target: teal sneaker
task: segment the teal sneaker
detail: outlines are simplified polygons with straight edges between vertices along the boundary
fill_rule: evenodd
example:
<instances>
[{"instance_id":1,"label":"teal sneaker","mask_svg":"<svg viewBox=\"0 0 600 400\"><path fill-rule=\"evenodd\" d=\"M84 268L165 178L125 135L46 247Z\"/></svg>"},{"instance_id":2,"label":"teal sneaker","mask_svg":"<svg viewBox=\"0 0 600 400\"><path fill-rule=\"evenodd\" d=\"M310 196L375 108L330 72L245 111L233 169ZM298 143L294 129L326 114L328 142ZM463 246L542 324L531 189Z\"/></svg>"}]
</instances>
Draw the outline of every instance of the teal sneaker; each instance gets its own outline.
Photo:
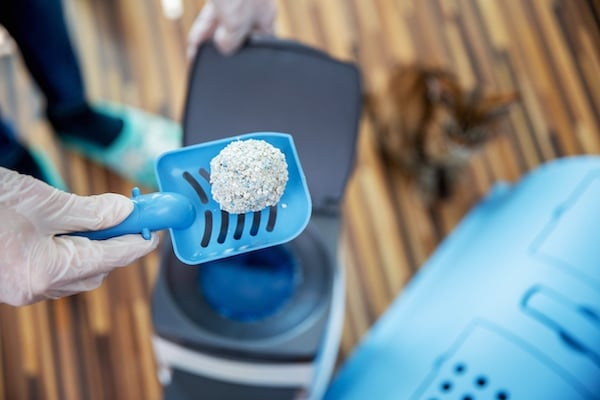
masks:
<instances>
[{"instance_id":1,"label":"teal sneaker","mask_svg":"<svg viewBox=\"0 0 600 400\"><path fill-rule=\"evenodd\" d=\"M151 114L136 108L112 103L104 102L93 105L94 109L113 116L122 119L124 124L122 131L111 145L104 148L76 138L63 136L60 139L64 146L105 167L126 179L152 190L158 190L154 167L156 158L165 151L182 147L182 130L180 125L175 122L164 117Z\"/></svg>"},{"instance_id":2,"label":"teal sneaker","mask_svg":"<svg viewBox=\"0 0 600 400\"><path fill-rule=\"evenodd\" d=\"M28 150L32 158L33 158L41 172L43 181L56 188L63 191L68 191L68 187L63 178L59 170L49 156L43 150L35 148L29 148Z\"/></svg>"},{"instance_id":3,"label":"teal sneaker","mask_svg":"<svg viewBox=\"0 0 600 400\"><path fill-rule=\"evenodd\" d=\"M54 187L66 192L68 188L61 174L48 153L39 144L31 143L27 143L19 140L17 133L12 123L0 119L0 134L4 135L3 145L0 149L0 166L14 170L20 173L30 175L45 182Z\"/></svg>"}]
</instances>

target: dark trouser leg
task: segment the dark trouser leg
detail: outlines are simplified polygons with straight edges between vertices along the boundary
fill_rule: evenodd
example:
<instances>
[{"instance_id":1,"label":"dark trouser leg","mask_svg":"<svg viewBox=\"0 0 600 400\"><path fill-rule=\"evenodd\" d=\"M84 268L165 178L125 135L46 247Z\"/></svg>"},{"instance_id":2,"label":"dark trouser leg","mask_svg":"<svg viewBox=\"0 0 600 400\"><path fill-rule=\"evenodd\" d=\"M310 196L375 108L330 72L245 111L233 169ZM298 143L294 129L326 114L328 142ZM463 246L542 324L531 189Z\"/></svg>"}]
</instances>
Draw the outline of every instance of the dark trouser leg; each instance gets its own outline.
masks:
<instances>
[{"instance_id":1,"label":"dark trouser leg","mask_svg":"<svg viewBox=\"0 0 600 400\"><path fill-rule=\"evenodd\" d=\"M43 174L38 165L34 160L29 152L17 141L16 141L14 132L11 126L0 118L0 166L25 174L33 176L39 179L44 179Z\"/></svg>"},{"instance_id":2,"label":"dark trouser leg","mask_svg":"<svg viewBox=\"0 0 600 400\"><path fill-rule=\"evenodd\" d=\"M4 25L16 42L29 71L43 93L47 102L47 114L50 122L56 131L101 145L108 145L117 137L122 127L122 121L97 112L91 108L86 100L83 80L78 61L71 43L64 16L61 0L2 0L0 4L0 24Z\"/></svg>"},{"instance_id":3,"label":"dark trouser leg","mask_svg":"<svg viewBox=\"0 0 600 400\"><path fill-rule=\"evenodd\" d=\"M25 64L46 98L48 109L51 113L56 109L81 107L85 102L84 87L79 65L71 43L64 18L61 0L21 0L17 1L3 0L0 4L0 22L9 32L16 42L23 57Z\"/></svg>"}]
</instances>

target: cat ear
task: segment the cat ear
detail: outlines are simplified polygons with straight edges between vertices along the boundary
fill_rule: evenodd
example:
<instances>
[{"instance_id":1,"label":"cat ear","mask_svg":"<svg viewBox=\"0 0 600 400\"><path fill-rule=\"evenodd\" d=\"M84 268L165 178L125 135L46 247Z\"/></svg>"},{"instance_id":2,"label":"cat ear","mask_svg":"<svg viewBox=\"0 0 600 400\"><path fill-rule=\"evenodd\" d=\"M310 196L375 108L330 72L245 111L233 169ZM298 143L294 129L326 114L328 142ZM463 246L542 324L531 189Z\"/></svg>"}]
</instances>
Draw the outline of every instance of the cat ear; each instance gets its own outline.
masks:
<instances>
[{"instance_id":1,"label":"cat ear","mask_svg":"<svg viewBox=\"0 0 600 400\"><path fill-rule=\"evenodd\" d=\"M514 92L501 93L488 96L484 98L482 102L481 109L487 120L488 119L493 119L503 115L507 113L513 105L517 103L520 99L519 93L512 91Z\"/></svg>"},{"instance_id":2,"label":"cat ear","mask_svg":"<svg viewBox=\"0 0 600 400\"><path fill-rule=\"evenodd\" d=\"M461 91L457 84L452 80L450 76L429 76L426 81L429 100L433 103L441 103L451 107L455 106L460 101Z\"/></svg>"}]
</instances>

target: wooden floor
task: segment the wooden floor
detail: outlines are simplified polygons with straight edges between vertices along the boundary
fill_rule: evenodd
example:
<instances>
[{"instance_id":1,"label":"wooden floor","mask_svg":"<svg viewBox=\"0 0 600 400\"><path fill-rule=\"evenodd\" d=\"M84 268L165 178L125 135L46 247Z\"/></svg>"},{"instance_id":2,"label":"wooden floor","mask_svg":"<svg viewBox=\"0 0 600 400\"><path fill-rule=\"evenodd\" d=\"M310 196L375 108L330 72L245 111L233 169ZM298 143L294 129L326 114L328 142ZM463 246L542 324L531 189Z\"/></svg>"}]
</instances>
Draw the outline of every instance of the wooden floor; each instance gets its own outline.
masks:
<instances>
[{"instance_id":1,"label":"wooden floor","mask_svg":"<svg viewBox=\"0 0 600 400\"><path fill-rule=\"evenodd\" d=\"M347 259L347 308L340 357L341 362L447 234L497 180L514 181L542 163L556 158L586 153L600 154L600 0L279 0L278 34L324 49L336 57L361 63L366 86L380 83L393 63L419 62L447 67L457 73L466 87L482 84L491 89L517 89L523 98L500 127L502 135L473 158L468 173L470 185L455 198L429 213L423 206L415 192L382 165L374 150L370 120L362 119L355 171L346 191L342 248ZM156 252L130 267L114 271L97 291L20 308L0 306L0 399L160 399L150 338L152 331L148 301L159 264ZM183 17L176 20L165 19L159 0L65 0L68 18L80 54L90 98L123 102L177 119L181 116L186 84L185 36L202 2L185 0ZM109 191L127 194L132 184L56 146L42 112L44 104L17 56L4 42L0 62L0 106L4 116L10 116L31 145L48 151L56 159L66 157L61 169L73 192L84 195Z\"/></svg>"}]
</instances>

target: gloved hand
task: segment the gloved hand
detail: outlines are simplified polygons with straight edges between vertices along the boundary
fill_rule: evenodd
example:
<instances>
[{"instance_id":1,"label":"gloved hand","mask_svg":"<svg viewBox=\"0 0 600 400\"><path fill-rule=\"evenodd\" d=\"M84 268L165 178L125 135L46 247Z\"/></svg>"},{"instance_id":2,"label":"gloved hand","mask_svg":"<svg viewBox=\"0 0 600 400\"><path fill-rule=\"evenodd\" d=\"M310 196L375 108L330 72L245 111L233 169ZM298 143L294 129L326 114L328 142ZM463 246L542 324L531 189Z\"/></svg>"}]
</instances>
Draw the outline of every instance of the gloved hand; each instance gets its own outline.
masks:
<instances>
[{"instance_id":1,"label":"gloved hand","mask_svg":"<svg viewBox=\"0 0 600 400\"><path fill-rule=\"evenodd\" d=\"M78 231L96 230L116 225L127 217L133 209L133 202L124 196L116 194L106 194L90 196L80 196L60 191L36 179L4 168L0 169L0 302L16 306L26 305L48 298L56 298L97 288L113 268L127 265L155 249L158 243L158 236L154 234L151 240L145 240L139 235L128 235L102 241L94 241L83 237L61 236L56 234Z\"/></svg>"},{"instance_id":2,"label":"gloved hand","mask_svg":"<svg viewBox=\"0 0 600 400\"><path fill-rule=\"evenodd\" d=\"M256 33L270 35L274 34L274 25L276 13L276 8L274 0L208 0L205 4L192 26L188 36L188 57L192 57L200 44L212 38L219 50L225 54L230 54L237 50L247 36L251 33Z\"/></svg>"}]
</instances>

